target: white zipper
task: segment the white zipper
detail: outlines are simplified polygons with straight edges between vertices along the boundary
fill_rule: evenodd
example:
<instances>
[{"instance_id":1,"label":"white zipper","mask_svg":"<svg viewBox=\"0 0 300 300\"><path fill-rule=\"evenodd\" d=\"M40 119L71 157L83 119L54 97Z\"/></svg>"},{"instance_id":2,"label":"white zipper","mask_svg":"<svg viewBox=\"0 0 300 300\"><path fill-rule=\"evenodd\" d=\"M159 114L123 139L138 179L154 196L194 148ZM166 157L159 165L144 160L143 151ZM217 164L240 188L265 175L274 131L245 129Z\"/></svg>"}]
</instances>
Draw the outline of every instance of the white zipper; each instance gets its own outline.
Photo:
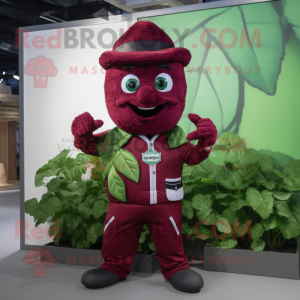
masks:
<instances>
[{"instance_id":1,"label":"white zipper","mask_svg":"<svg viewBox=\"0 0 300 300\"><path fill-rule=\"evenodd\" d=\"M157 204L157 199L156 180L156 165L149 165L150 189L150 204ZM154 143L155 139L160 135L159 134L155 135L154 135L150 141L145 135L139 135L147 144L148 148L148 152L150 150L155 150L154 147Z\"/></svg>"},{"instance_id":2,"label":"white zipper","mask_svg":"<svg viewBox=\"0 0 300 300\"><path fill-rule=\"evenodd\" d=\"M112 217L107 223L104 228L104 232L103 230L104 233L110 223L114 220L114 216L112 216Z\"/></svg>"},{"instance_id":3,"label":"white zipper","mask_svg":"<svg viewBox=\"0 0 300 300\"><path fill-rule=\"evenodd\" d=\"M178 235L179 235L179 231L175 222L172 216L169 218L177 234Z\"/></svg>"}]
</instances>

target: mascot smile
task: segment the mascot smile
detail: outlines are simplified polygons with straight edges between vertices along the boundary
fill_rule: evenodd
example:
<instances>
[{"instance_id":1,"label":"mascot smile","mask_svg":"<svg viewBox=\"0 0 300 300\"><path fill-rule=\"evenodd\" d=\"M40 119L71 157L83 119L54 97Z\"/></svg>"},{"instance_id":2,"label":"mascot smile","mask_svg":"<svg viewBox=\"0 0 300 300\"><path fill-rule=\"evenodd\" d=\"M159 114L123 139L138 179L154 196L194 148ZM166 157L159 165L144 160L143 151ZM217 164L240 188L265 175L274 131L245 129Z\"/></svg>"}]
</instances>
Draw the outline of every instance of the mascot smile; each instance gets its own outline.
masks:
<instances>
[{"instance_id":1,"label":"mascot smile","mask_svg":"<svg viewBox=\"0 0 300 300\"><path fill-rule=\"evenodd\" d=\"M182 228L182 212L181 201L184 196L181 177L183 164L197 165L207 158L217 138L217 130L212 121L194 114L189 114L189 119L196 125L196 130L186 137L182 129L177 125L184 110L187 87L183 68L189 64L191 57L189 50L175 46L171 39L165 32L150 21L137 21L115 43L112 50L104 52L98 61L106 71L105 86L105 99L109 115L117 126L110 130L97 134L92 133L103 125L103 121L95 119L87 112L75 118L72 125L72 132L75 138L75 146L88 154L100 156L106 166L103 176L105 180L110 202L103 230L103 244L101 253L105 261L101 267L87 271L82 277L82 283L88 288L102 288L126 279L131 269L131 265L144 224L148 226L155 245L157 259L160 263L163 276L178 290L189 293L199 292L203 286L203 279L198 273L190 269L184 250L181 232ZM191 144L192 139L198 141L196 145Z\"/></svg>"}]
</instances>

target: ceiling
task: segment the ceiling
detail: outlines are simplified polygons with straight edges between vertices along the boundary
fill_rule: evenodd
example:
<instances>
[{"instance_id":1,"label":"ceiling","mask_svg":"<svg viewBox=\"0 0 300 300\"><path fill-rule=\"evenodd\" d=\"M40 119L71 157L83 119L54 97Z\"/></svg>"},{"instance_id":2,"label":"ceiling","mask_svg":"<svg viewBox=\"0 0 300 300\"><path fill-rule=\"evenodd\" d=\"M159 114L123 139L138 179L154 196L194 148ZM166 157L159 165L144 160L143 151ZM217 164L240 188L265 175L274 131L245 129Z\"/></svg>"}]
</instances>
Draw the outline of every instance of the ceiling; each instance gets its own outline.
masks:
<instances>
[{"instance_id":1,"label":"ceiling","mask_svg":"<svg viewBox=\"0 0 300 300\"><path fill-rule=\"evenodd\" d=\"M16 28L42 24L49 24L54 23L49 20L58 22L65 21L69 21L86 19L98 17L102 14L96 12L103 11L103 16L107 15L108 10L112 14L120 14L124 13L122 10L102 0L0 0L0 82L2 78L4 83L8 83L12 86L13 94L18 94L18 81L11 76L17 72L18 72L18 49L16 49L15 44ZM7 75L2 75L4 70Z\"/></svg>"},{"instance_id":2,"label":"ceiling","mask_svg":"<svg viewBox=\"0 0 300 300\"><path fill-rule=\"evenodd\" d=\"M18 94L18 81L12 77L18 72L18 50L15 46L16 40L16 30L20 27L24 27L43 24L50 24L54 22L70 21L86 19L98 17L105 17L112 14L122 14L127 12L107 2L112 2L119 5L123 1L117 0L115 2L108 0L21 0L0 0L0 82L11 85L13 94ZM219 1L217 0L201 0L202 2ZM164 7L149 7L147 9L156 9ZM200 2L200 0L191 0L189 1L196 1ZM6 75L2 75L5 70Z\"/></svg>"}]
</instances>

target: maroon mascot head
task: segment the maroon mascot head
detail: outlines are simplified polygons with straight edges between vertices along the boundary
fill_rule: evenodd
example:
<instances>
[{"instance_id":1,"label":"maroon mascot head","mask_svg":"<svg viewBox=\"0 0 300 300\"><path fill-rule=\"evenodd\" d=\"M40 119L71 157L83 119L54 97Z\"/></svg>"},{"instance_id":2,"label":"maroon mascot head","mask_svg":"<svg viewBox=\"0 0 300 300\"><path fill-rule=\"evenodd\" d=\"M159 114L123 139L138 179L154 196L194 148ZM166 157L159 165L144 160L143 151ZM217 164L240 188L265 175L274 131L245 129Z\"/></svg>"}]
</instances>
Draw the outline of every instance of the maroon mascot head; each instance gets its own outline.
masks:
<instances>
[{"instance_id":1,"label":"maroon mascot head","mask_svg":"<svg viewBox=\"0 0 300 300\"><path fill-rule=\"evenodd\" d=\"M183 68L190 62L191 56L189 50L182 48L175 48L174 44L168 35L161 29L153 23L149 21L138 21L125 32L114 45L112 51L107 51L102 54L99 60L101 66L106 69L105 88L105 97L108 111L110 116L118 127L130 133L151 135L164 133L173 128L179 121L184 110L187 87Z\"/></svg>"}]
</instances>

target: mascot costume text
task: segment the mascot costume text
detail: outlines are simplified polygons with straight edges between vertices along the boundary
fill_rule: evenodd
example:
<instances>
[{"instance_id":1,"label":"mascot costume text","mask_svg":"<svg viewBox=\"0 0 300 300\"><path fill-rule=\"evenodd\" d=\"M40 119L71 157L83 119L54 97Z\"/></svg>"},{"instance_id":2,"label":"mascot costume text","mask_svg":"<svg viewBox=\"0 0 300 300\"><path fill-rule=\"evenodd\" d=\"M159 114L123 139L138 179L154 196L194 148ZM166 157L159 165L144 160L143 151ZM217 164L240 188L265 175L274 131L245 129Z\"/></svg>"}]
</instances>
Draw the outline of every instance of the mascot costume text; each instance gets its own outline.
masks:
<instances>
[{"instance_id":1,"label":"mascot costume text","mask_svg":"<svg viewBox=\"0 0 300 300\"><path fill-rule=\"evenodd\" d=\"M191 113L188 118L196 125L196 130L186 136L181 128L177 125L184 111L187 87L183 68L189 64L191 57L189 50L175 46L171 39L165 32L150 21L137 21L115 43L112 50L104 52L99 59L100 65L107 71L104 86L106 103L109 115L117 126L111 130L93 135L93 132L103 125L103 121L95 119L87 112L75 118L72 125L72 132L75 138L75 146L88 154L100 156L106 166L104 174L110 203L104 226L102 254L105 261L101 267L87 271L82 277L82 283L88 288L101 288L126 279L131 269L131 262L135 254L144 223L148 226L155 245L157 258L160 262L162 274L172 285L176 289L188 293L199 292L203 285L203 279L198 273L190 269L187 258L184 253L182 237L182 210L181 201L184 196L181 177L183 164L197 165L207 158L217 137L216 127L211 120ZM190 140L199 140L195 146Z\"/></svg>"}]
</instances>

